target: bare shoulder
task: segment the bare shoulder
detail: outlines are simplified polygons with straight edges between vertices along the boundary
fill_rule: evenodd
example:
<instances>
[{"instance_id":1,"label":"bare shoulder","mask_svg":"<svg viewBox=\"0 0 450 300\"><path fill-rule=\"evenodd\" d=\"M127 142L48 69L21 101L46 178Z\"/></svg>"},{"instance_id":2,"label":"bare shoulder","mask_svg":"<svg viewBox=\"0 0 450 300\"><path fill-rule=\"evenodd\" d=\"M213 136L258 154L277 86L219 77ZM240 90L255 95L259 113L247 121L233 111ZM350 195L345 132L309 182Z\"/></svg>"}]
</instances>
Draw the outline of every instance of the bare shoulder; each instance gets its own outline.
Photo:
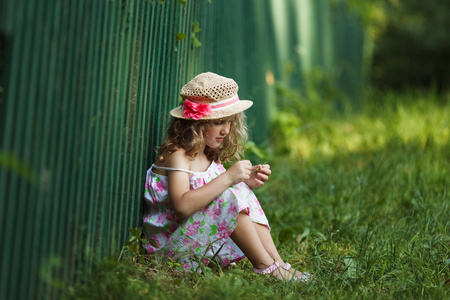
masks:
<instances>
[{"instance_id":1,"label":"bare shoulder","mask_svg":"<svg viewBox=\"0 0 450 300\"><path fill-rule=\"evenodd\" d=\"M185 169L189 170L191 165L191 161L189 159L186 154L186 151L183 149L179 149L177 150L166 157L165 164L166 167L180 169Z\"/></svg>"}]
</instances>

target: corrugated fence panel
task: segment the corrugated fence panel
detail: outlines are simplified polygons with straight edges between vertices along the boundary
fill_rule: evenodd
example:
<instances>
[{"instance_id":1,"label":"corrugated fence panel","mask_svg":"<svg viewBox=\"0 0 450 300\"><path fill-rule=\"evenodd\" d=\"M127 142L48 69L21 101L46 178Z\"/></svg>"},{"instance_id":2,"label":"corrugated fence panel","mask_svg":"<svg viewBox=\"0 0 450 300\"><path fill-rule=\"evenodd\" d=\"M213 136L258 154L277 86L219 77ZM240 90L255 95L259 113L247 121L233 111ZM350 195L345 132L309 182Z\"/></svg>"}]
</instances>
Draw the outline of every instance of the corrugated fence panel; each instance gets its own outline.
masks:
<instances>
[{"instance_id":1,"label":"corrugated fence panel","mask_svg":"<svg viewBox=\"0 0 450 300\"><path fill-rule=\"evenodd\" d=\"M0 250L0 299L59 299L65 286L73 282L77 270L91 267L100 257L119 254L124 240L128 239L128 228L140 226L143 188L146 170L155 157L154 147L161 143L169 116L168 111L179 103L179 89L198 72L211 71L236 79L240 86L239 97L254 100L254 107L247 113L253 139L264 146L269 127L274 95L274 81L285 81L295 87L301 86L301 75L286 72L286 66L293 65L300 70L307 66L322 65L331 70L337 66L343 69L339 78L349 91L355 88L350 84L357 74L362 36L357 23L340 2L331 7L327 2L263 0L242 1L237 0L190 1L184 6L174 0L160 4L156 1L138 0L90 0L66 1L0 0L0 178L0 232L2 239ZM195 34L202 44L200 48L193 45L191 37L195 20L202 30ZM325 48L316 58L305 58L302 51ZM298 20L304 11L309 11L316 21ZM188 37L177 42L176 33L185 33ZM312 39L318 31L324 40Z\"/></svg>"}]
</instances>

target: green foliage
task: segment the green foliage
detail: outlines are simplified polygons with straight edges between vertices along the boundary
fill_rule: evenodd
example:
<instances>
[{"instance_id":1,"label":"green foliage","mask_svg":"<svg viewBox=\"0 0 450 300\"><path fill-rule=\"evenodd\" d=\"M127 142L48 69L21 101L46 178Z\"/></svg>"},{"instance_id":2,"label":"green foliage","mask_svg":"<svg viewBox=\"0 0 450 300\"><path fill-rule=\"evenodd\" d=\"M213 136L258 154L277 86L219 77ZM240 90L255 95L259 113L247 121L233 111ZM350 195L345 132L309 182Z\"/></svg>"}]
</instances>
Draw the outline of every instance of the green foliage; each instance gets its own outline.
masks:
<instances>
[{"instance_id":1,"label":"green foliage","mask_svg":"<svg viewBox=\"0 0 450 300\"><path fill-rule=\"evenodd\" d=\"M269 157L269 153L266 151L257 146L253 141L248 141L245 146L245 158L250 160L251 161L253 165L259 164L263 164L267 163L270 159Z\"/></svg>"},{"instance_id":2,"label":"green foliage","mask_svg":"<svg viewBox=\"0 0 450 300\"><path fill-rule=\"evenodd\" d=\"M197 36L197 35L201 30L200 25L198 21L194 21L192 24L192 29L190 34L191 38L191 42L194 48L195 47L199 47L202 45L200 41ZM176 41L180 42L187 38L187 34L182 32L178 32L175 36L176 37ZM179 4L185 7L187 3L187 0L178 0ZM166 0L158 0L157 2L162 5L166 3ZM155 3L151 0L146 0L149 4L153 5ZM209 3L211 3L211 0L208 0Z\"/></svg>"},{"instance_id":3,"label":"green foliage","mask_svg":"<svg viewBox=\"0 0 450 300\"><path fill-rule=\"evenodd\" d=\"M16 156L15 154L5 150L0 149L0 167L4 168L13 174L17 175L31 184L34 185L37 183L37 179L38 177L36 171L25 161Z\"/></svg>"},{"instance_id":4,"label":"green foliage","mask_svg":"<svg viewBox=\"0 0 450 300\"><path fill-rule=\"evenodd\" d=\"M381 86L395 87L414 86L435 86L441 90L449 88L450 72L450 43L447 30L450 26L450 6L448 2L436 1L420 1L414 0L395 5L386 5L386 12L389 19L382 35L375 45L373 77L375 83Z\"/></svg>"},{"instance_id":5,"label":"green foliage","mask_svg":"<svg viewBox=\"0 0 450 300\"><path fill-rule=\"evenodd\" d=\"M433 0L429 1L415 0L402 1L396 0L371 0L367 1L349 0L349 5L357 9L365 21L369 35L373 42L373 65L371 70L373 82L379 87L396 88L401 88L417 86L428 87L436 87L440 90L450 89L450 41L448 37L448 29L450 25L450 3L446 1Z\"/></svg>"},{"instance_id":6,"label":"green foliage","mask_svg":"<svg viewBox=\"0 0 450 300\"><path fill-rule=\"evenodd\" d=\"M151 274L152 270L148 269L145 270L136 265L126 262L118 262L113 258L105 258L94 266L92 270L84 272L78 275L78 280L76 284L64 290L65 299L97 299L101 300L108 299L149 299L149 295L156 296L161 293L159 286L147 278L143 272L147 272Z\"/></svg>"},{"instance_id":7,"label":"green foliage","mask_svg":"<svg viewBox=\"0 0 450 300\"><path fill-rule=\"evenodd\" d=\"M187 36L186 34L182 33L177 33L176 35L177 41L180 41L186 38Z\"/></svg>"},{"instance_id":8,"label":"green foliage","mask_svg":"<svg viewBox=\"0 0 450 300\"><path fill-rule=\"evenodd\" d=\"M201 46L201 42L198 39L196 34L201 31L198 21L194 21L192 25L193 29L191 33L191 37L192 43L194 47L199 47Z\"/></svg>"},{"instance_id":9,"label":"green foliage","mask_svg":"<svg viewBox=\"0 0 450 300\"><path fill-rule=\"evenodd\" d=\"M438 95L433 92L412 91L403 93L381 92L372 91L368 93L368 99L361 109L361 114L346 111L337 116L329 107L320 103L297 103L305 100L293 92L287 101L292 104L281 109L275 113L272 137L274 147L278 154L286 154L295 157L310 157L315 154L333 155L340 153L358 150L363 151L369 151L384 147L392 140L400 140L408 143L413 142L428 147L435 144L443 145L447 142L449 134L447 117L450 113L446 104L450 100L448 95Z\"/></svg>"},{"instance_id":10,"label":"green foliage","mask_svg":"<svg viewBox=\"0 0 450 300\"><path fill-rule=\"evenodd\" d=\"M120 254L119 255L119 262L125 253L130 253L134 261L138 261L144 264L145 260L145 256L141 254L145 253L145 249L143 249L142 244L150 243L154 246L157 244L152 240L143 235L142 228L128 228L131 235L130 239L127 241L125 241Z\"/></svg>"}]
</instances>

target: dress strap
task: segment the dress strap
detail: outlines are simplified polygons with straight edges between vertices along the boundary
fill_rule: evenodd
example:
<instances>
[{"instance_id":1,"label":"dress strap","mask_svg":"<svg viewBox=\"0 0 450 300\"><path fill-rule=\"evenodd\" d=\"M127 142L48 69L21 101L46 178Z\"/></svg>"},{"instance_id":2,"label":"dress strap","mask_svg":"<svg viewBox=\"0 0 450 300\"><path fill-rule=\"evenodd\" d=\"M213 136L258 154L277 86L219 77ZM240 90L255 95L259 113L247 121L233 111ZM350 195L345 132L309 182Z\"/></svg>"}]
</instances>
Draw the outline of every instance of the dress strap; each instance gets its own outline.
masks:
<instances>
[{"instance_id":1,"label":"dress strap","mask_svg":"<svg viewBox=\"0 0 450 300\"><path fill-rule=\"evenodd\" d=\"M193 173L195 172L188 170L182 169L172 168L157 166L153 164L152 163L152 168L162 169L172 171L180 171L190 173L194 174Z\"/></svg>"}]
</instances>

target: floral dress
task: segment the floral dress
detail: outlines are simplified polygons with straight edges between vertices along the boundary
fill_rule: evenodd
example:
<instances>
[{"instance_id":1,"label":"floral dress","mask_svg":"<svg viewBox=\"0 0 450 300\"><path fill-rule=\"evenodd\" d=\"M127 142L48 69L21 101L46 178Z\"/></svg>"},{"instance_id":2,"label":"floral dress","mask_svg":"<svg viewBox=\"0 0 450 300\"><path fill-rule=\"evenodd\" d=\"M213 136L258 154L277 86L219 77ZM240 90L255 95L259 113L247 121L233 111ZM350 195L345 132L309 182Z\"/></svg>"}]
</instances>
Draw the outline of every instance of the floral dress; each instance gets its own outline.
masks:
<instances>
[{"instance_id":1,"label":"floral dress","mask_svg":"<svg viewBox=\"0 0 450 300\"><path fill-rule=\"evenodd\" d=\"M257 199L251 189L243 182L230 187L206 206L189 217L182 219L175 214L170 205L168 198L168 177L157 174L151 171L156 166L152 166L147 172L145 188L145 205L143 222L144 232L150 242L143 245L149 254L160 254L178 261L185 270L189 270L197 268L200 262L207 264L213 259L225 266L231 262L243 259L245 256L235 243L230 238L231 233L235 230L238 220L238 213L243 210L248 213L253 222L265 225L270 229L267 219ZM208 183L213 179L227 170L220 164L213 161L205 172L194 172L183 170L177 170L190 172L190 190L196 189Z\"/></svg>"}]
</instances>

